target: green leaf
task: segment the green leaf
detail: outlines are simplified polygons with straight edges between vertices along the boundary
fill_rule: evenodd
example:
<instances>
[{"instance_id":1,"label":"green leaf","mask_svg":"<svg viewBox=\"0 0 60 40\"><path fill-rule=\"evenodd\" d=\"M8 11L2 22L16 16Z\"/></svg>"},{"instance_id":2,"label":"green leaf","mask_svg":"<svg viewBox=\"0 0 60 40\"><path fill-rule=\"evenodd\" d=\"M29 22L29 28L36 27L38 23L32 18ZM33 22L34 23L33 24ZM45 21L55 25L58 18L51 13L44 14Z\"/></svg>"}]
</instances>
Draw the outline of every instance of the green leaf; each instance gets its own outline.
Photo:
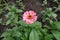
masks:
<instances>
[{"instance_id":1,"label":"green leaf","mask_svg":"<svg viewBox=\"0 0 60 40\"><path fill-rule=\"evenodd\" d=\"M12 36L10 35L14 32L13 31L12 29L8 29L8 30L4 32L1 36L1 37L5 37Z\"/></svg>"},{"instance_id":2,"label":"green leaf","mask_svg":"<svg viewBox=\"0 0 60 40\"><path fill-rule=\"evenodd\" d=\"M47 0L44 0L43 3L46 4L47 4Z\"/></svg>"},{"instance_id":3,"label":"green leaf","mask_svg":"<svg viewBox=\"0 0 60 40\"><path fill-rule=\"evenodd\" d=\"M57 13L56 15L55 13L51 11L52 12L47 13L47 16L50 17L56 18L57 17Z\"/></svg>"},{"instance_id":4,"label":"green leaf","mask_svg":"<svg viewBox=\"0 0 60 40\"><path fill-rule=\"evenodd\" d=\"M60 22L55 22L55 24L58 30L60 30Z\"/></svg>"},{"instance_id":5,"label":"green leaf","mask_svg":"<svg viewBox=\"0 0 60 40\"><path fill-rule=\"evenodd\" d=\"M15 37L20 37L22 35L19 30L19 27L15 27L11 30L13 30L13 32L12 36ZM14 34L15 34L15 35L14 36Z\"/></svg>"},{"instance_id":6,"label":"green leaf","mask_svg":"<svg viewBox=\"0 0 60 40\"><path fill-rule=\"evenodd\" d=\"M6 23L6 25L9 25L11 22L11 20L8 20Z\"/></svg>"},{"instance_id":7,"label":"green leaf","mask_svg":"<svg viewBox=\"0 0 60 40\"><path fill-rule=\"evenodd\" d=\"M39 36L36 30L32 30L29 37L29 40L39 40Z\"/></svg>"},{"instance_id":8,"label":"green leaf","mask_svg":"<svg viewBox=\"0 0 60 40\"><path fill-rule=\"evenodd\" d=\"M58 2L58 0L53 0L54 2Z\"/></svg>"},{"instance_id":9,"label":"green leaf","mask_svg":"<svg viewBox=\"0 0 60 40\"><path fill-rule=\"evenodd\" d=\"M27 28L28 24L26 24L26 22L22 20L20 20L19 23L21 26L26 26Z\"/></svg>"},{"instance_id":10,"label":"green leaf","mask_svg":"<svg viewBox=\"0 0 60 40\"><path fill-rule=\"evenodd\" d=\"M54 36L57 40L60 40L60 32L55 30L53 30L51 31Z\"/></svg>"},{"instance_id":11,"label":"green leaf","mask_svg":"<svg viewBox=\"0 0 60 40\"><path fill-rule=\"evenodd\" d=\"M2 10L4 9L0 9L0 15L1 15L3 11Z\"/></svg>"},{"instance_id":12,"label":"green leaf","mask_svg":"<svg viewBox=\"0 0 60 40\"><path fill-rule=\"evenodd\" d=\"M14 38L12 37L6 37L1 40L14 40Z\"/></svg>"},{"instance_id":13,"label":"green leaf","mask_svg":"<svg viewBox=\"0 0 60 40\"><path fill-rule=\"evenodd\" d=\"M17 10L15 11L20 13L24 11L20 9L15 9Z\"/></svg>"},{"instance_id":14,"label":"green leaf","mask_svg":"<svg viewBox=\"0 0 60 40\"><path fill-rule=\"evenodd\" d=\"M0 25L2 22L2 17L0 20Z\"/></svg>"},{"instance_id":15,"label":"green leaf","mask_svg":"<svg viewBox=\"0 0 60 40\"><path fill-rule=\"evenodd\" d=\"M37 22L39 21L35 22L31 24L29 24L30 27L41 28L42 26L41 22Z\"/></svg>"},{"instance_id":16,"label":"green leaf","mask_svg":"<svg viewBox=\"0 0 60 40\"><path fill-rule=\"evenodd\" d=\"M16 37L20 37L21 35L21 33L17 31L15 32L14 32L13 36ZM15 35L14 36L14 34L15 34Z\"/></svg>"},{"instance_id":17,"label":"green leaf","mask_svg":"<svg viewBox=\"0 0 60 40\"><path fill-rule=\"evenodd\" d=\"M55 18L57 17L57 14L53 13L51 13L52 17Z\"/></svg>"},{"instance_id":18,"label":"green leaf","mask_svg":"<svg viewBox=\"0 0 60 40\"><path fill-rule=\"evenodd\" d=\"M48 34L45 36L45 40L52 40L53 36L54 35Z\"/></svg>"}]
</instances>

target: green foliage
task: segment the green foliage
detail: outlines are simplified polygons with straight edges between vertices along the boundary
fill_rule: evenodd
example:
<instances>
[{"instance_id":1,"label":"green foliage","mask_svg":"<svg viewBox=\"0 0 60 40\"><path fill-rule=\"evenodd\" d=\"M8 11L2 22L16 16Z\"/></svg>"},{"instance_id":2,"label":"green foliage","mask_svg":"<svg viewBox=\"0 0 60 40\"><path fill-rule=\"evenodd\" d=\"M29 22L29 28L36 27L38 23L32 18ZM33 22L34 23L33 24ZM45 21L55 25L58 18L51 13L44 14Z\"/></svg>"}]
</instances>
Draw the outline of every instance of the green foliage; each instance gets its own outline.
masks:
<instances>
[{"instance_id":1,"label":"green foliage","mask_svg":"<svg viewBox=\"0 0 60 40\"><path fill-rule=\"evenodd\" d=\"M6 10L7 10L9 11L5 14L4 15L6 19L5 23L4 20L2 24L1 22L1 24L14 26L18 25L18 19L21 19L22 13L24 9L23 10L24 7L22 5L24 4L20 1L21 5L18 6L21 6L21 7L22 8L18 9L15 4L11 6L9 6L6 2L5 5ZM0 13L1 15L3 11L4 12L2 8L0 9ZM18 1L19 1L19 0L18 0Z\"/></svg>"},{"instance_id":2,"label":"green foliage","mask_svg":"<svg viewBox=\"0 0 60 40\"><path fill-rule=\"evenodd\" d=\"M17 40L19 37L19 40L22 34L20 32L18 27L14 27L13 29L7 29L7 32L5 32L0 36L5 38L1 39L3 40Z\"/></svg>"},{"instance_id":3,"label":"green foliage","mask_svg":"<svg viewBox=\"0 0 60 40\"><path fill-rule=\"evenodd\" d=\"M54 13L56 12L53 12L51 8L47 8L46 10L42 11L43 16L43 20L41 21L51 20L49 19L53 20L52 19L57 17L58 16Z\"/></svg>"},{"instance_id":4,"label":"green foliage","mask_svg":"<svg viewBox=\"0 0 60 40\"><path fill-rule=\"evenodd\" d=\"M55 22L55 25L57 30L51 30L52 34L54 35L57 40L60 40L60 22Z\"/></svg>"},{"instance_id":5,"label":"green foliage","mask_svg":"<svg viewBox=\"0 0 60 40\"><path fill-rule=\"evenodd\" d=\"M11 38L11 40L23 39L22 40L25 40L25 39L28 40L28 37L29 37L29 40L34 40L34 39L37 40L39 38L39 34L38 31L40 29L32 28L32 27L34 27L35 25L29 24L29 25L28 24L25 24L28 25L28 27L24 27L24 26L21 27L14 27L12 29L7 29L7 31L2 34L1 37L4 37L3 40L5 40L6 37L6 40L8 40L9 38ZM42 28L40 27L41 25L36 24L37 27ZM37 23L39 23L38 21ZM35 24L35 23L32 23ZM22 23L22 21L21 22ZM29 26L31 26L29 27ZM32 28L32 30L31 29ZM33 35L33 34L35 34ZM29 36L27 37L27 36ZM24 24L23 25L24 25ZM31 27L31 28L30 27ZM29 30L30 29L30 30ZM23 32L22 32L23 31ZM32 38L33 37L33 38ZM8 38L8 39L7 38ZM36 39L35 39L36 38Z\"/></svg>"},{"instance_id":6,"label":"green foliage","mask_svg":"<svg viewBox=\"0 0 60 40\"><path fill-rule=\"evenodd\" d=\"M21 25L18 27L14 27L11 29L7 29L7 31L0 36L5 38L2 39L5 40L6 37L6 39L7 40L7 38L13 37L10 39L12 40L18 40L16 39L21 40L19 39L24 40L52 40L53 36L54 35L50 34L47 33L48 29L42 29L42 25L41 27L42 24L40 22L36 22L32 24L27 24L23 21L21 19L20 23ZM23 23L24 24L22 24L22 23Z\"/></svg>"},{"instance_id":7,"label":"green foliage","mask_svg":"<svg viewBox=\"0 0 60 40\"><path fill-rule=\"evenodd\" d=\"M10 25L9 24L13 25L17 25L18 23L18 17L21 16L21 15L23 11L24 10L19 9L14 6L10 7L12 8L8 8L9 12L6 14L6 18L9 20L6 22L6 25Z\"/></svg>"}]
</instances>

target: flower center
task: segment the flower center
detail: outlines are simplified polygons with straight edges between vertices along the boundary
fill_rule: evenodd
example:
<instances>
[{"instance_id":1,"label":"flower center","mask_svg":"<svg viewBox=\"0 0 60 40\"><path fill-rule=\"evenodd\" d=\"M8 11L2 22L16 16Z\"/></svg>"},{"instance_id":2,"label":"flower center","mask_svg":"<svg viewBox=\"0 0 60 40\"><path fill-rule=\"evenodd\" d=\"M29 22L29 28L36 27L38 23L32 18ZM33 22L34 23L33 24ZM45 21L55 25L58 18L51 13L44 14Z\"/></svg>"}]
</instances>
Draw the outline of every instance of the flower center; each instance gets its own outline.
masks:
<instances>
[{"instance_id":1,"label":"flower center","mask_svg":"<svg viewBox=\"0 0 60 40\"><path fill-rule=\"evenodd\" d=\"M31 19L32 17L32 15L28 15L28 18Z\"/></svg>"}]
</instances>

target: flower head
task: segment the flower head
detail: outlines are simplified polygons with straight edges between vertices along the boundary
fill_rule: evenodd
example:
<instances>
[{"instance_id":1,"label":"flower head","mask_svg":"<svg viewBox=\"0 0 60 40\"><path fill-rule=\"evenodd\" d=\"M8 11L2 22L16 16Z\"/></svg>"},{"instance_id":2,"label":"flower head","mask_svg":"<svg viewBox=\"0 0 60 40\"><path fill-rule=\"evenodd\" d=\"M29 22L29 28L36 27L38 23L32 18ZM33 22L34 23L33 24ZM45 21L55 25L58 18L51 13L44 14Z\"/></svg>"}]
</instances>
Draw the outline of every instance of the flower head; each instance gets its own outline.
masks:
<instances>
[{"instance_id":1,"label":"flower head","mask_svg":"<svg viewBox=\"0 0 60 40\"><path fill-rule=\"evenodd\" d=\"M28 11L24 12L23 16L23 20L28 24L30 24L34 23L37 19L36 12L29 10L31 11Z\"/></svg>"}]
</instances>

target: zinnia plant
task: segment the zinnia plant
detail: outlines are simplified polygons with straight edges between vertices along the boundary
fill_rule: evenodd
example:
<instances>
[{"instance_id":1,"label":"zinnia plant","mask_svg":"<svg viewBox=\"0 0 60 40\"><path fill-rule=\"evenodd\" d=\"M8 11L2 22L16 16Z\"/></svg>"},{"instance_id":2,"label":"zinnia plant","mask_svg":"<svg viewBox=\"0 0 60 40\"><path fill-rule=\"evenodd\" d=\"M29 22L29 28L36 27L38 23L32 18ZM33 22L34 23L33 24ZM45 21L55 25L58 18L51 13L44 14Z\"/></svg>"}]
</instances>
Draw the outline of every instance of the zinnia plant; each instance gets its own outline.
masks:
<instances>
[{"instance_id":1,"label":"zinnia plant","mask_svg":"<svg viewBox=\"0 0 60 40\"><path fill-rule=\"evenodd\" d=\"M33 10L29 10L25 10L25 6L24 8L25 5L22 4L22 0L14 0L14 1L14 3L12 3L13 1L11 0L12 1L7 0L10 1L7 3L4 1L6 0L4 0L3 3L4 3L5 2L6 3L6 4L2 5L5 7L1 7L0 14L2 17L0 17L0 25L7 26L2 28L6 28L2 30L4 30L3 33L0 33L1 37L0 35L1 40L60 40L60 20L57 19L58 17L57 13L55 12L59 10L60 10L60 5L58 1L54 0L49 0L51 1L47 0L44 0L42 4L41 2L42 5L40 5L38 0L36 0L33 2L38 1L36 4L31 1L33 0L29 0L31 4L35 4L30 6L34 7L32 6L37 5L35 6L39 5L44 7L40 8L42 9L41 12L39 8L39 10L35 10L35 12L33 7ZM57 3L58 6L56 8L55 5L52 9L51 7L52 5L49 3L50 1L53 2ZM13 4L11 5L9 5L11 1L11 3ZM53 9L54 7L55 9L54 11ZM28 9L30 7L26 8ZM27 1L29 4L28 0ZM2 1L0 2L1 4ZM5 12L4 10L5 8ZM60 17L58 18L60 19Z\"/></svg>"}]
</instances>

